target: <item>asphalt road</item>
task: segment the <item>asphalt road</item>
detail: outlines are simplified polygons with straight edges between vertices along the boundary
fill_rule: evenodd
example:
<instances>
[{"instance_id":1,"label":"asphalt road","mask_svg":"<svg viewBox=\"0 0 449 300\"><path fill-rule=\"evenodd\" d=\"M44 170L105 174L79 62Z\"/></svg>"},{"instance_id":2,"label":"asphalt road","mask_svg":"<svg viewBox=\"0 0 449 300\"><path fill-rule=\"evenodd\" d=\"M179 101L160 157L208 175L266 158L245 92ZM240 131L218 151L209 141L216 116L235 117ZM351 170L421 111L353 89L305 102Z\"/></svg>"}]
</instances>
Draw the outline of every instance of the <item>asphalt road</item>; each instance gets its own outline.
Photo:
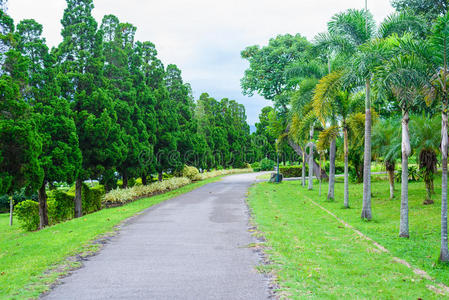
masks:
<instances>
[{"instance_id":1,"label":"asphalt road","mask_svg":"<svg viewBox=\"0 0 449 300\"><path fill-rule=\"evenodd\" d=\"M44 299L268 299L268 279L254 269L261 262L258 254L247 245L256 242L248 231L248 214L245 202L245 195L250 185L255 181L258 173L226 176L222 181L208 184L193 191L162 203L151 208L125 225L115 237L95 256L88 259L83 266L61 281Z\"/></svg>"}]
</instances>

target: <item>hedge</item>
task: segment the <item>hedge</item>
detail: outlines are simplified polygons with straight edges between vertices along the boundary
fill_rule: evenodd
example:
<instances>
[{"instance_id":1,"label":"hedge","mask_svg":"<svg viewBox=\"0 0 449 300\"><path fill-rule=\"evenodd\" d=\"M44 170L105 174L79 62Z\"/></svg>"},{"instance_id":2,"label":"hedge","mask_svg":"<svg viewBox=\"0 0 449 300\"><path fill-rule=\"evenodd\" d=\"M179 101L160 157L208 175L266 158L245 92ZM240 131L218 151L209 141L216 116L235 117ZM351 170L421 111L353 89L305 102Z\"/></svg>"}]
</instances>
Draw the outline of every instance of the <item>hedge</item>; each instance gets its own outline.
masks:
<instances>
[{"instance_id":1,"label":"hedge","mask_svg":"<svg viewBox=\"0 0 449 300\"><path fill-rule=\"evenodd\" d=\"M232 174L252 172L252 169L240 169L218 170L214 170L209 172L197 173L198 170L194 167L185 166L182 171L177 173L178 176L182 173L185 177L174 177L169 179L143 186L136 186L125 189L116 189L109 192L103 197L103 205L106 207L120 206L138 199L162 193L182 187L194 181L198 181L219 176Z\"/></svg>"},{"instance_id":2,"label":"hedge","mask_svg":"<svg viewBox=\"0 0 449 300\"><path fill-rule=\"evenodd\" d=\"M47 193L48 215L50 226L73 218L74 212L74 202L75 190L73 186L68 192L60 190L53 190ZM30 200L26 200L16 205L15 212L22 228L28 231L38 230L39 224L39 213L38 202ZM92 188L83 183L82 190L82 200L83 214L88 214L100 210L102 205L102 200L105 193L103 186L99 185Z\"/></svg>"},{"instance_id":3,"label":"hedge","mask_svg":"<svg viewBox=\"0 0 449 300\"><path fill-rule=\"evenodd\" d=\"M283 176L284 178L299 177L303 176L302 175L302 166L281 166L279 167L279 171ZM308 176L308 167L306 164L306 176Z\"/></svg>"}]
</instances>

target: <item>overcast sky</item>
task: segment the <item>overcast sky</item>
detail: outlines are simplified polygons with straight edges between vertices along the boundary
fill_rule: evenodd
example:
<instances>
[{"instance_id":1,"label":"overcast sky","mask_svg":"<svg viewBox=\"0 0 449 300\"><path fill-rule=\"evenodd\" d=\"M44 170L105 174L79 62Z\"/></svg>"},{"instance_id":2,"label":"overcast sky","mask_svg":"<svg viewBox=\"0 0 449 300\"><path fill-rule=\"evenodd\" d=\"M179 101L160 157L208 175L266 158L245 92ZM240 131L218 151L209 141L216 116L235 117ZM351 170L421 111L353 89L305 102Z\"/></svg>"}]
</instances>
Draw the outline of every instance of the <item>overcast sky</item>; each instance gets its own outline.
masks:
<instances>
[{"instance_id":1,"label":"overcast sky","mask_svg":"<svg viewBox=\"0 0 449 300\"><path fill-rule=\"evenodd\" d=\"M196 99L203 91L218 99L226 97L233 99L245 105L249 124L257 122L260 109L271 103L258 96L246 97L241 94L240 80L248 64L240 58L240 51L253 44L265 45L271 37L287 33L294 34L299 33L311 40L315 34L325 31L329 20L333 14L351 8L364 8L364 0L191 0L94 0L95 7L93 14L99 23L105 14L114 14L119 17L120 21L134 24L137 28L136 40L154 42L164 64L172 63L178 65L183 72L184 81L191 83ZM61 20L66 4L65 0L9 0L8 12L16 22L26 18L33 18L44 25L44 34L50 47L60 43ZM368 6L378 23L393 11L389 0L368 0Z\"/></svg>"}]
</instances>

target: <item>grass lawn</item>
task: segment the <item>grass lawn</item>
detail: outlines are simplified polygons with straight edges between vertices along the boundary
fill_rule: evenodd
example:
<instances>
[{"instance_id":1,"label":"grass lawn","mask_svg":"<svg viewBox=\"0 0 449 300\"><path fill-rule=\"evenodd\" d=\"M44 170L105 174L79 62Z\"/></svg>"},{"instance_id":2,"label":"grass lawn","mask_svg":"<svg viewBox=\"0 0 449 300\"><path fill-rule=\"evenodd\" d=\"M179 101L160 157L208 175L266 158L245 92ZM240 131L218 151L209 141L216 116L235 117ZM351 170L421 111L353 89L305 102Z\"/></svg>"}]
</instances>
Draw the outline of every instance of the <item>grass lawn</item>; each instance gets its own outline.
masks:
<instances>
[{"instance_id":1,"label":"grass lawn","mask_svg":"<svg viewBox=\"0 0 449 300\"><path fill-rule=\"evenodd\" d=\"M76 262L68 263L66 258L82 253L87 253L95 250L98 247L89 243L102 235L114 231L114 227L124 220L151 206L189 191L211 182L218 181L222 177L216 177L191 184L170 192L152 197L139 200L120 207L105 209L95 213L49 227L37 232L23 232L17 223L13 227L9 227L9 214L0 214L0 299L22 299L35 298L48 289L49 285L59 276L65 273L70 268L76 267L80 263ZM52 272L48 272L51 268Z\"/></svg>"},{"instance_id":2,"label":"grass lawn","mask_svg":"<svg viewBox=\"0 0 449 300\"><path fill-rule=\"evenodd\" d=\"M362 204L362 184L350 184L350 209L343 209L343 178L337 178L336 191L336 201L327 202L327 184L323 184L322 197L318 196L318 183L314 184L315 191L309 191L301 186L300 181L286 182L279 184L259 183L250 189L248 201L253 211L254 221L267 240L265 250L273 264L260 267L266 272L274 271L278 277L281 295L297 299L305 297L339 299L349 298L424 299L443 298L444 296L432 290L434 286L441 290L437 283L449 284L449 268L436 263L439 254L440 236L440 193L441 179L436 180L435 204L424 206L425 190L422 182L409 184L410 227L410 239L399 238L400 185L396 184L397 194L395 200L389 200L389 187L387 181L381 181L379 175L372 182L373 199L372 197L373 220L369 222L362 221L360 217ZM379 251L371 242L361 237L314 204L311 199L389 250L389 253ZM405 266L394 261L393 257L404 259L415 268L425 270L436 282L422 278Z\"/></svg>"}]
</instances>

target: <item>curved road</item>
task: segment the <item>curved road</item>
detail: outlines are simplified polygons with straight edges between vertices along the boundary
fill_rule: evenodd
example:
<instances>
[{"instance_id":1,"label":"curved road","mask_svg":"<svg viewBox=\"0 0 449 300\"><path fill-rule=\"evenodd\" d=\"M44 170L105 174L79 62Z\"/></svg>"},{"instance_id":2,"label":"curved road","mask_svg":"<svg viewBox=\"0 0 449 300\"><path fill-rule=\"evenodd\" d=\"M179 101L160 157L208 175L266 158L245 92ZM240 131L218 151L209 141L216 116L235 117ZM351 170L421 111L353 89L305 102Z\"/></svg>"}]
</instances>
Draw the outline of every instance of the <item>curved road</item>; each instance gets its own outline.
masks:
<instances>
[{"instance_id":1,"label":"curved road","mask_svg":"<svg viewBox=\"0 0 449 300\"><path fill-rule=\"evenodd\" d=\"M248 231L248 217L245 196L250 185L255 182L257 173L228 176L218 182L208 184L195 190L152 207L142 214L128 222L112 240L95 256L86 261L83 267L61 281L44 299L267 299L269 296L267 279L254 268L260 263L257 253L247 246L255 241Z\"/></svg>"}]
</instances>

